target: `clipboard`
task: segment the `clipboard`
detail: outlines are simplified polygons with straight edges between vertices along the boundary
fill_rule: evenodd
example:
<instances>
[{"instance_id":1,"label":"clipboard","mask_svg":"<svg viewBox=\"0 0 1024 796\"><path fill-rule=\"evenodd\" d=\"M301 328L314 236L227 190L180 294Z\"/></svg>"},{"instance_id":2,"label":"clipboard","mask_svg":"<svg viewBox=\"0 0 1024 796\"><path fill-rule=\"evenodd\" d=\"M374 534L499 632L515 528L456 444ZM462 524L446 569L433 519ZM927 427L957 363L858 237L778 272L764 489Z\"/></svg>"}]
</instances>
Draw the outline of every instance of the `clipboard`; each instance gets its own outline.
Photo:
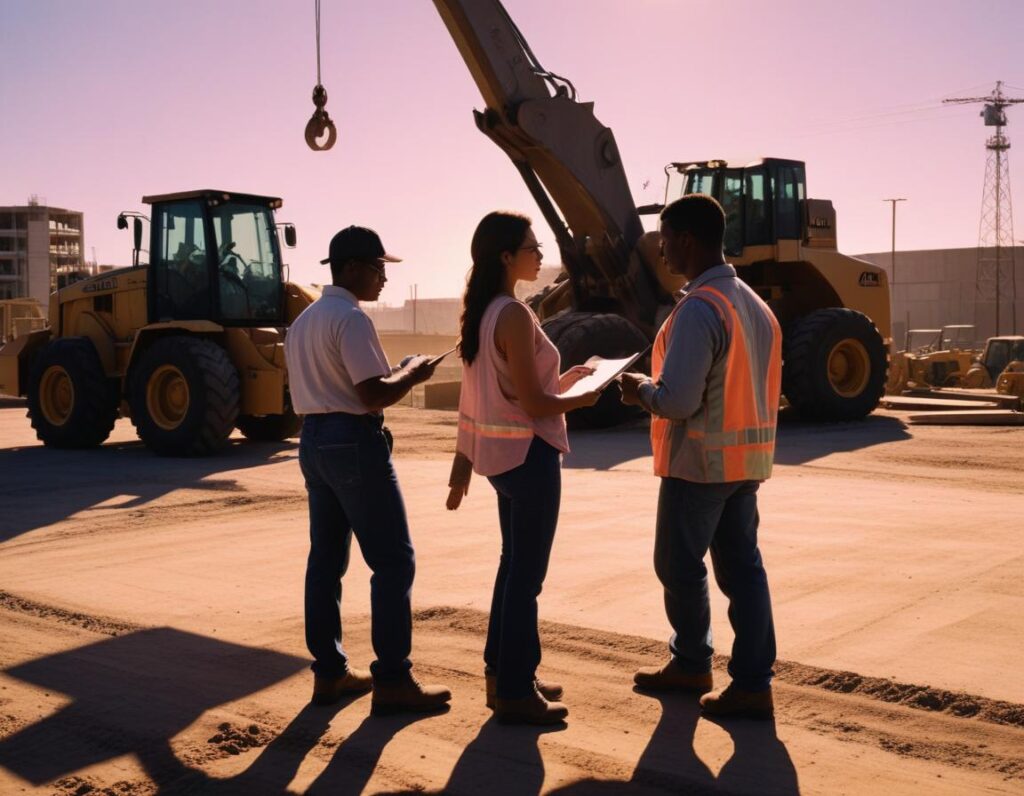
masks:
<instances>
[{"instance_id":1,"label":"clipboard","mask_svg":"<svg viewBox=\"0 0 1024 796\"><path fill-rule=\"evenodd\" d=\"M624 358L608 359L597 356L592 357L582 364L595 368L595 372L579 381L562 394L562 397L574 397L594 390L601 391L607 388L615 379L629 368L647 352L650 346L632 355Z\"/></svg>"},{"instance_id":2,"label":"clipboard","mask_svg":"<svg viewBox=\"0 0 1024 796\"><path fill-rule=\"evenodd\" d=\"M453 353L457 350L457 346L456 346L441 354L432 357L427 360L431 366L435 366L441 362L444 358Z\"/></svg>"}]
</instances>

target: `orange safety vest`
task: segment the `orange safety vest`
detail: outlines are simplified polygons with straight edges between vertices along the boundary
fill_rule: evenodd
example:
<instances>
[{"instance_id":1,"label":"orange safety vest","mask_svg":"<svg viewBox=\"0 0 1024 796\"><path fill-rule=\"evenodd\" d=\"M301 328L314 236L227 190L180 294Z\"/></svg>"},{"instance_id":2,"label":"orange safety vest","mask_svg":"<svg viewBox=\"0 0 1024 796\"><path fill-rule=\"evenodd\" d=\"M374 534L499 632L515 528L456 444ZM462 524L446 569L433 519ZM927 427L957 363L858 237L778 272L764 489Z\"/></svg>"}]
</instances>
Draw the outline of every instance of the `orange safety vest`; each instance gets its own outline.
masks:
<instances>
[{"instance_id":1,"label":"orange safety vest","mask_svg":"<svg viewBox=\"0 0 1024 796\"><path fill-rule=\"evenodd\" d=\"M656 382L661 376L666 350L677 313L686 301L701 300L710 305L722 321L727 339L725 355L713 364L708 376L702 405L696 414L684 421L652 416L651 435L655 475L703 483L713 483L768 479L771 473L775 443L777 415L781 391L781 329L772 311L747 285L736 277L721 289L704 284L689 292L676 306L658 332L652 351L652 377Z\"/></svg>"}]
</instances>

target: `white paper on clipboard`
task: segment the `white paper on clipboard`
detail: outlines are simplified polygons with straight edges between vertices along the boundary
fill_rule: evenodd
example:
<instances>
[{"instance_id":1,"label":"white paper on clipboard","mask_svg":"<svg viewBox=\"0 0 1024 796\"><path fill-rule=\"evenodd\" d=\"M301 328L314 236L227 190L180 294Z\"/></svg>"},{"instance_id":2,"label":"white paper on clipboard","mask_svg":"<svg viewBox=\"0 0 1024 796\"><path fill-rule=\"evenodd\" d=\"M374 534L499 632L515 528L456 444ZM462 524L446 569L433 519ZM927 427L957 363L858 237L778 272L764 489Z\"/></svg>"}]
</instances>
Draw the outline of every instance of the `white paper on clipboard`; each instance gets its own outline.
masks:
<instances>
[{"instance_id":1,"label":"white paper on clipboard","mask_svg":"<svg viewBox=\"0 0 1024 796\"><path fill-rule=\"evenodd\" d=\"M592 391L605 389L611 382L635 363L648 349L644 349L628 357L613 359L605 359L598 356L591 357L583 364L594 368L594 372L577 382L565 392L560 395L564 397L574 397Z\"/></svg>"}]
</instances>

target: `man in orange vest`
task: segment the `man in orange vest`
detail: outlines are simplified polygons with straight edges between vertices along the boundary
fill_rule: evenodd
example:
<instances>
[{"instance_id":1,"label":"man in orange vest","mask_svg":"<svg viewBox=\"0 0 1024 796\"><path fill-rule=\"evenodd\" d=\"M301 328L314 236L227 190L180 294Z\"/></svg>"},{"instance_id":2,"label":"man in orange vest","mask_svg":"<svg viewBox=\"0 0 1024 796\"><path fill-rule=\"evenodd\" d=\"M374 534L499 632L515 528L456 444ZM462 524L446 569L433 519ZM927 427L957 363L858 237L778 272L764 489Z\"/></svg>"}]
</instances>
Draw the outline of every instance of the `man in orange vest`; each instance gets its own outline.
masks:
<instances>
[{"instance_id":1,"label":"man in orange vest","mask_svg":"<svg viewBox=\"0 0 1024 796\"><path fill-rule=\"evenodd\" d=\"M781 383L781 331L772 311L723 259L724 212L711 196L687 195L666 207L661 215L662 255L670 271L689 279L685 292L658 332L652 352L652 379L636 373L622 375L622 400L652 412L651 431L655 475L661 476L655 542L655 570L663 586L667 616L674 632L669 643L671 658L664 666L639 669L634 678L638 688L656 691L685 691L700 694L705 714L772 718L771 676L776 650L768 583L757 543L759 483L771 475ZM709 548L716 580L729 601L729 619L736 636L728 669L732 682L726 689L712 693L712 646L706 566L702 562Z\"/></svg>"}]
</instances>

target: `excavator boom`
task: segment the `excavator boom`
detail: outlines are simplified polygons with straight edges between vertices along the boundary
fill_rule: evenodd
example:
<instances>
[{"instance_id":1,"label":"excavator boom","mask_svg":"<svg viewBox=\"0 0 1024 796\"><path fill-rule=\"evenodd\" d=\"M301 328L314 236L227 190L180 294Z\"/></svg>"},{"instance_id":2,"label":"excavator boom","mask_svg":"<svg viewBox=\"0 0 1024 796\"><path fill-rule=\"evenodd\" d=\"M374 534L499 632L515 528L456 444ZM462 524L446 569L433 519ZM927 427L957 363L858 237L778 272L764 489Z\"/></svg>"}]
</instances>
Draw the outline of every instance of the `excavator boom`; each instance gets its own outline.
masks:
<instances>
[{"instance_id":1,"label":"excavator boom","mask_svg":"<svg viewBox=\"0 0 1024 796\"><path fill-rule=\"evenodd\" d=\"M594 116L593 103L578 102L572 83L542 68L500 0L433 0L480 91L487 109L476 113L477 126L506 153L518 169L554 233L573 286L576 308L613 304L616 309L650 334L659 298L656 286L647 273L629 269L630 254L643 231L612 131Z\"/></svg>"}]
</instances>

